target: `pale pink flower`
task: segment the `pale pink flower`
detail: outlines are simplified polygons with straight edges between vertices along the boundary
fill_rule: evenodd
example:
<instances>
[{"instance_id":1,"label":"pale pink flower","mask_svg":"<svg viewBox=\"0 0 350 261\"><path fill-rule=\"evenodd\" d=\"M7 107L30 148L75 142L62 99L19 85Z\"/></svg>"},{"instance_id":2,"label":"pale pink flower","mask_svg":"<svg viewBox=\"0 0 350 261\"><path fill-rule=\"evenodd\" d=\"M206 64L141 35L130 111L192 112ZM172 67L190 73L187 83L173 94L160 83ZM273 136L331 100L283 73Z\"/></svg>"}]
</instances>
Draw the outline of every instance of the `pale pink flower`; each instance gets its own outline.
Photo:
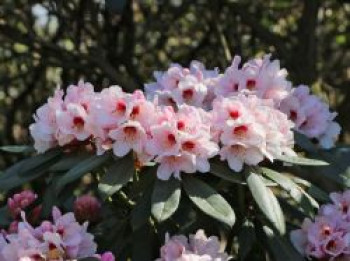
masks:
<instances>
[{"instance_id":1,"label":"pale pink flower","mask_svg":"<svg viewBox=\"0 0 350 261\"><path fill-rule=\"evenodd\" d=\"M58 126L58 130L57 139L60 146L66 145L67 144L74 140L83 141L89 138L91 134L86 128L87 112L84 107L78 104L71 103L67 105L66 110L61 110L56 112L57 122Z\"/></svg>"},{"instance_id":2,"label":"pale pink flower","mask_svg":"<svg viewBox=\"0 0 350 261\"><path fill-rule=\"evenodd\" d=\"M188 241L188 238L182 235L174 236L170 237L167 233L165 243L162 247L160 251L160 258L156 259L156 261L221 261L225 261L229 260L229 256L224 252L220 251L220 244L218 238L214 236L208 238L205 234L203 230L198 230L195 235L190 235Z\"/></svg>"},{"instance_id":3,"label":"pale pink flower","mask_svg":"<svg viewBox=\"0 0 350 261\"><path fill-rule=\"evenodd\" d=\"M132 150L136 152L141 152L143 148L146 141L146 133L144 129L139 122L135 121L128 121L120 126L120 127L114 130L110 131L109 136L114 142L113 145L113 151L116 156L121 157L125 156L127 154Z\"/></svg>"},{"instance_id":4,"label":"pale pink flower","mask_svg":"<svg viewBox=\"0 0 350 261\"><path fill-rule=\"evenodd\" d=\"M62 110L63 106L63 91L60 89L56 89L53 97L49 98L47 103L42 106L38 108L34 116L35 123L31 124L29 127L30 133L34 140L34 148L40 153L42 153L53 147L57 146L56 134L57 130L56 111L58 110Z\"/></svg>"},{"instance_id":5,"label":"pale pink flower","mask_svg":"<svg viewBox=\"0 0 350 261\"><path fill-rule=\"evenodd\" d=\"M241 171L243 168L243 164L245 164L254 166L261 162L264 158L264 157L260 150L256 148L247 148L241 145L229 145L223 147L220 152L221 160L227 160L229 167L233 170L237 172Z\"/></svg>"},{"instance_id":6,"label":"pale pink flower","mask_svg":"<svg viewBox=\"0 0 350 261\"><path fill-rule=\"evenodd\" d=\"M166 72L155 72L156 83L145 84L145 92L148 100L157 100L160 105L172 106L176 107L176 106L184 103L204 108L209 108L214 97L214 92L209 88L213 88L216 79L218 75L218 70L206 70L203 64L197 61L192 61L189 68L185 68L178 64L172 64Z\"/></svg>"},{"instance_id":7,"label":"pale pink flower","mask_svg":"<svg viewBox=\"0 0 350 261\"><path fill-rule=\"evenodd\" d=\"M340 132L341 128L334 120L337 114L329 111L329 106L322 101L317 97L311 94L310 93L310 89L304 85L300 85L292 90L292 91L281 103L279 108L283 112L295 123L295 129L310 138L314 138L319 141L320 146L327 149L333 147L336 140Z\"/></svg>"},{"instance_id":8,"label":"pale pink flower","mask_svg":"<svg viewBox=\"0 0 350 261\"><path fill-rule=\"evenodd\" d=\"M171 176L172 175L176 178L180 179L180 174L181 172L190 173L195 173L196 171L196 165L195 156L191 154L185 152L178 155L164 156L159 156L155 158L155 162L159 163L159 165L157 171L157 177L162 180L168 180Z\"/></svg>"}]
</instances>

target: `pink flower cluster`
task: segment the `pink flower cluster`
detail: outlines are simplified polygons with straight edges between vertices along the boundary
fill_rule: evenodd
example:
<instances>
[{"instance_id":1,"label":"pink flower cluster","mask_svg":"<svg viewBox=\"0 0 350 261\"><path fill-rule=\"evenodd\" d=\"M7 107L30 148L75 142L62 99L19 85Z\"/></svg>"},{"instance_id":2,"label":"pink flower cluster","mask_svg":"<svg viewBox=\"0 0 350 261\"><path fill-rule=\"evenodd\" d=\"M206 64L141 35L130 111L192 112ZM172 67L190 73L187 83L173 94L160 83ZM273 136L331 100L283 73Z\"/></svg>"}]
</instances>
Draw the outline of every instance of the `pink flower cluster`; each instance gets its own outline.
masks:
<instances>
[{"instance_id":1,"label":"pink flower cluster","mask_svg":"<svg viewBox=\"0 0 350 261\"><path fill-rule=\"evenodd\" d=\"M156 72L155 75L157 82L145 85L146 96L150 99L157 99L163 104L176 106L185 103L208 110L212 109L212 101L217 97L227 97L241 95L254 95L261 99L268 100L272 100L275 108L286 114L295 124L295 129L318 142L320 147L327 149L333 147L336 140L340 132L340 125L333 121L337 113L331 113L328 105L315 96L310 94L310 89L306 86L300 86L296 88L292 88L292 84L287 79L287 71L281 68L278 60L271 60L271 55L266 55L262 58L252 59L241 65L241 57L235 56L231 65L226 69L224 73L219 75L217 70L211 71L205 70L204 66L197 62L193 62L189 69L177 65L173 65L165 72ZM187 79L199 75L198 79L202 79L202 86Z\"/></svg>"},{"instance_id":2,"label":"pink flower cluster","mask_svg":"<svg viewBox=\"0 0 350 261\"><path fill-rule=\"evenodd\" d=\"M251 95L242 95L232 96L227 98L219 97L214 100L212 113L213 113L212 127L215 139L221 143L222 147L220 151L221 160L227 160L230 168L236 171L241 171L244 163L248 165L256 165L265 158L269 159L270 161L282 155L296 155L292 149L294 144L294 136L291 130L293 123L288 119L286 115L275 109L271 100L264 100Z\"/></svg>"},{"instance_id":3,"label":"pink flower cluster","mask_svg":"<svg viewBox=\"0 0 350 261\"><path fill-rule=\"evenodd\" d=\"M331 193L332 204L328 204L321 207L318 216L316 216L315 220L305 219L302 225L302 228L291 232L291 241L300 253L310 258L330 260L350 260L350 189L345 192L343 193Z\"/></svg>"},{"instance_id":4,"label":"pink flower cluster","mask_svg":"<svg viewBox=\"0 0 350 261\"><path fill-rule=\"evenodd\" d=\"M73 213L69 213L62 215L58 209L54 208L52 212L53 222L48 221L44 221L37 227L32 227L26 220L23 212L23 221L18 223L18 232L11 234L4 234L0 235L0 261L38 261L51 260L62 261L95 256L103 261L114 261L114 256L110 253L106 253L101 256L96 254L96 244L93 235L87 232L87 223L81 225L76 221Z\"/></svg>"},{"instance_id":5,"label":"pink flower cluster","mask_svg":"<svg viewBox=\"0 0 350 261\"><path fill-rule=\"evenodd\" d=\"M145 90L147 98L150 100L158 99L159 105L169 105L171 106L185 104L208 109L211 107L211 103L214 97L214 85L216 82L218 74L218 70L206 70L204 65L197 61L192 61L189 68L185 68L178 64L172 64L168 70L164 72L156 71L154 75L156 82L145 84Z\"/></svg>"},{"instance_id":6,"label":"pink flower cluster","mask_svg":"<svg viewBox=\"0 0 350 261\"><path fill-rule=\"evenodd\" d=\"M310 95L307 87L291 88L290 82L286 80L286 70L280 68L279 61L271 61L269 54L262 59L252 59L240 67L240 57L236 56L232 64L223 74L219 75L217 70L206 70L200 62L192 62L188 69L177 64L173 65L165 72L155 72L157 82L145 85L146 97L143 92L138 90L132 93L125 93L120 86L112 86L96 93L91 84L80 81L77 86L73 85L68 87L66 93L57 88L53 97L49 98L47 103L38 109L34 117L35 121L29 128L35 142L34 146L38 152L43 152L55 146L66 146L80 142L92 143L100 155L111 149L115 155L121 158L132 151L141 165L153 161L159 163L158 178L167 180L172 175L180 179L180 173L208 172L210 168L208 160L219 153L222 160L227 160L231 168L237 171L242 169L243 164L255 165L266 158L271 161L282 154L294 155L293 148L294 141L292 127L310 137L318 139L321 146L328 148L332 146L341 128L333 120L336 114L330 112L328 107L314 96Z\"/></svg>"},{"instance_id":7,"label":"pink flower cluster","mask_svg":"<svg viewBox=\"0 0 350 261\"><path fill-rule=\"evenodd\" d=\"M18 218L23 210L28 207L37 199L37 195L33 192L30 190L24 190L19 193L13 195L12 197L8 198L7 205L9 212L14 219Z\"/></svg>"},{"instance_id":8,"label":"pink flower cluster","mask_svg":"<svg viewBox=\"0 0 350 261\"><path fill-rule=\"evenodd\" d=\"M220 243L217 237L213 236L207 237L203 230L198 230L195 235L190 235L189 238L182 235L174 236L170 237L167 234L165 245L161 247L160 253L161 257L155 260L157 261L221 261L225 261L229 260L229 256L225 253L220 250Z\"/></svg>"},{"instance_id":9,"label":"pink flower cluster","mask_svg":"<svg viewBox=\"0 0 350 261\"><path fill-rule=\"evenodd\" d=\"M338 113L331 113L328 106L317 97L310 94L310 90L306 85L301 85L292 90L292 91L280 104L280 110L286 114L295 124L295 129L307 136L307 137L316 139L319 142L320 146L327 149L333 147L335 141L340 133L341 128L338 123L334 122L334 119Z\"/></svg>"}]
</instances>

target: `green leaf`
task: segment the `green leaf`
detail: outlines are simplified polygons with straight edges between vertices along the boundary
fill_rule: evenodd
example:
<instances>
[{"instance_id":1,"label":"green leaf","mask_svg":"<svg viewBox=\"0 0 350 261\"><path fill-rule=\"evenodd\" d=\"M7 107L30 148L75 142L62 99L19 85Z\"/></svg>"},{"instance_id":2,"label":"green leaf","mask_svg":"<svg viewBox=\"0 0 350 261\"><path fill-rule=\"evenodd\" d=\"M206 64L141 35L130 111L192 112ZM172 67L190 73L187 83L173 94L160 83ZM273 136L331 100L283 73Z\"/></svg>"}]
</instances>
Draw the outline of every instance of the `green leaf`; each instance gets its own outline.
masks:
<instances>
[{"instance_id":1,"label":"green leaf","mask_svg":"<svg viewBox=\"0 0 350 261\"><path fill-rule=\"evenodd\" d=\"M239 248L238 252L239 260L245 260L247 256L252 249L256 241L255 230L254 226L251 222L247 220L243 225L240 231L238 238Z\"/></svg>"},{"instance_id":2,"label":"green leaf","mask_svg":"<svg viewBox=\"0 0 350 261\"><path fill-rule=\"evenodd\" d=\"M9 215L7 207L6 206L1 208L0 209L0 227L2 227L2 228L7 226L11 224L12 219Z\"/></svg>"},{"instance_id":3,"label":"green leaf","mask_svg":"<svg viewBox=\"0 0 350 261\"><path fill-rule=\"evenodd\" d=\"M97 261L101 260L95 257L86 257L88 258L83 258L77 260L79 261Z\"/></svg>"},{"instance_id":4,"label":"green leaf","mask_svg":"<svg viewBox=\"0 0 350 261\"><path fill-rule=\"evenodd\" d=\"M134 162L133 158L131 153L124 157L118 160L108 169L106 173L102 178L98 186L99 192L102 198L106 199L111 196L122 188L125 184L131 180L135 171Z\"/></svg>"},{"instance_id":5,"label":"green leaf","mask_svg":"<svg viewBox=\"0 0 350 261\"><path fill-rule=\"evenodd\" d=\"M59 158L60 154L59 150L54 150L43 154L25 159L15 164L6 170L0 177L0 191L7 191L11 189L24 184L41 176L47 172L49 167Z\"/></svg>"},{"instance_id":6,"label":"green leaf","mask_svg":"<svg viewBox=\"0 0 350 261\"><path fill-rule=\"evenodd\" d=\"M30 153L35 152L34 148L32 146L24 145L10 145L8 146L1 146L0 149L1 150L5 152L14 153Z\"/></svg>"},{"instance_id":7,"label":"green leaf","mask_svg":"<svg viewBox=\"0 0 350 261\"><path fill-rule=\"evenodd\" d=\"M140 228L145 224L147 223L151 214L151 197L153 189L153 186L149 186L144 192L140 199L138 200L131 213L131 224L134 231Z\"/></svg>"},{"instance_id":8,"label":"green leaf","mask_svg":"<svg viewBox=\"0 0 350 261\"><path fill-rule=\"evenodd\" d=\"M86 159L92 155L86 154L81 154L79 155L69 155L65 156L60 160L49 168L50 171L55 172L64 172L69 170L78 164L82 161Z\"/></svg>"},{"instance_id":9,"label":"green leaf","mask_svg":"<svg viewBox=\"0 0 350 261\"><path fill-rule=\"evenodd\" d=\"M110 155L106 153L105 154L100 156L94 155L83 161L71 169L57 182L56 191L57 195L64 187L64 186L80 178L87 173L95 169L100 166L108 160L110 159Z\"/></svg>"},{"instance_id":10,"label":"green leaf","mask_svg":"<svg viewBox=\"0 0 350 261\"><path fill-rule=\"evenodd\" d=\"M221 161L217 159L214 159L210 161L210 173L214 174L214 175L232 183L245 184L245 182L242 176L242 173L237 173L230 169L225 162Z\"/></svg>"},{"instance_id":11,"label":"green leaf","mask_svg":"<svg viewBox=\"0 0 350 261\"><path fill-rule=\"evenodd\" d=\"M169 218L177 209L179 205L181 195L181 191L179 179L172 178L166 181L156 180L152 196L152 206L151 210L152 214L159 223Z\"/></svg>"},{"instance_id":12,"label":"green leaf","mask_svg":"<svg viewBox=\"0 0 350 261\"><path fill-rule=\"evenodd\" d=\"M235 214L233 210L227 201L215 190L205 183L195 178L191 177L186 177L183 181L183 185L185 190L187 194L191 200L201 211L214 218L226 224L231 227L235 224Z\"/></svg>"},{"instance_id":13,"label":"green leaf","mask_svg":"<svg viewBox=\"0 0 350 261\"><path fill-rule=\"evenodd\" d=\"M321 160L312 159L300 157L288 156L280 156L275 160L279 160L284 162L289 163L296 165L311 166L326 166L330 164L326 162Z\"/></svg>"},{"instance_id":14,"label":"green leaf","mask_svg":"<svg viewBox=\"0 0 350 261\"><path fill-rule=\"evenodd\" d=\"M280 236L275 234L272 229L266 226L265 225L262 229L265 236L261 239L263 243L265 243L267 247L270 251L273 256L275 261L285 261L289 260L294 261L303 261L304 259L294 248L286 239Z\"/></svg>"},{"instance_id":15,"label":"green leaf","mask_svg":"<svg viewBox=\"0 0 350 261\"><path fill-rule=\"evenodd\" d=\"M281 188L282 188L289 193L289 194L295 201L296 202L300 204L302 201L306 200L305 204L308 204L308 209L311 208L319 208L319 205L315 199L314 199L299 186L291 179L287 176L267 168L260 168L262 174L266 176L270 179L274 181L279 184Z\"/></svg>"},{"instance_id":16,"label":"green leaf","mask_svg":"<svg viewBox=\"0 0 350 261\"><path fill-rule=\"evenodd\" d=\"M328 194L327 193L316 186L312 184L311 185L308 190L307 190L310 195L319 200L325 202L330 202L330 199Z\"/></svg>"},{"instance_id":17,"label":"green leaf","mask_svg":"<svg viewBox=\"0 0 350 261\"><path fill-rule=\"evenodd\" d=\"M255 201L260 209L264 214L267 218L275 227L281 234L284 234L286 229L285 226L285 222L283 213L277 199L269 188L266 187L260 175L250 172L247 176L247 183L250 190Z\"/></svg>"}]
</instances>

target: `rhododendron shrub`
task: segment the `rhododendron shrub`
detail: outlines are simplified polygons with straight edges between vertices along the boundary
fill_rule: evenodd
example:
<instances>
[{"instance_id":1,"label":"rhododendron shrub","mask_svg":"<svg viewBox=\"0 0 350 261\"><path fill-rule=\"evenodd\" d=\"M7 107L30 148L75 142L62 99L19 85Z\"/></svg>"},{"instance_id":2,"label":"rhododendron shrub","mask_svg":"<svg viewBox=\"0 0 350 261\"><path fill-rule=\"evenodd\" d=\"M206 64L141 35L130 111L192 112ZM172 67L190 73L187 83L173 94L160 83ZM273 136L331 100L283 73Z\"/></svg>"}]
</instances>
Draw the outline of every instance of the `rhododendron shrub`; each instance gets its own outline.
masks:
<instances>
[{"instance_id":1,"label":"rhododendron shrub","mask_svg":"<svg viewBox=\"0 0 350 261\"><path fill-rule=\"evenodd\" d=\"M138 261L161 260L266 260L301 260L305 257L324 260L347 257L349 249L348 222L348 194L330 194L334 205L326 205L319 210L319 204L327 202L329 188L346 189L349 185L346 173L334 174L336 168L338 173L349 166L339 162L339 150L335 144L341 129L335 119L336 115L323 100L313 94L308 86L302 85L294 87L278 60L272 60L270 55L242 62L240 56L235 56L231 65L224 70L206 68L204 64L194 60L188 67L173 63L167 70L154 72L155 81L145 84L144 91L125 92L122 86L111 86L97 92L92 84L82 81L63 89L57 88L47 102L37 109L29 129L34 142L33 146L7 146L0 149L9 153L23 153L26 157L0 174L0 190L8 194L8 203L0 211L0 224L3 229L0 246L0 250L5 259L10 255L13 260L72 260L86 257L103 260L134 260ZM290 242L288 233L305 218L302 229L292 232ZM309 176L313 170L319 181ZM34 189L20 191L23 186ZM67 213L61 215L58 208ZM67 226L67 236L63 231Z\"/></svg>"}]
</instances>

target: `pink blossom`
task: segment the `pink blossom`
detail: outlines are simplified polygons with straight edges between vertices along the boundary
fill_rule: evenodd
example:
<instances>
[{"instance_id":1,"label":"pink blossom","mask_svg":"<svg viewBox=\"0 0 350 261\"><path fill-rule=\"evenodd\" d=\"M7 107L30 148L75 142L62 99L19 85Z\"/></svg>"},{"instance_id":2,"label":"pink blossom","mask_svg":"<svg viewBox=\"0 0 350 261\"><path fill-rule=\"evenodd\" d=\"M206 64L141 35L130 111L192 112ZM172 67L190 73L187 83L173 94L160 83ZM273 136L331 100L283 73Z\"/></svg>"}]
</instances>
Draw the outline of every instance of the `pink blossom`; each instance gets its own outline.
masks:
<instances>
[{"instance_id":1,"label":"pink blossom","mask_svg":"<svg viewBox=\"0 0 350 261\"><path fill-rule=\"evenodd\" d=\"M313 95L311 95L308 87L304 85L300 85L292 90L292 92L280 103L280 110L286 114L295 124L295 129L310 138L314 138L318 140L321 147L328 149L333 146L340 132L340 126L333 121L337 114L329 111L329 106Z\"/></svg>"},{"instance_id":2,"label":"pink blossom","mask_svg":"<svg viewBox=\"0 0 350 261\"><path fill-rule=\"evenodd\" d=\"M7 206L12 217L16 219L20 214L22 210L23 210L32 204L37 198L37 194L30 190L23 190L23 191L10 197L7 202Z\"/></svg>"},{"instance_id":3,"label":"pink blossom","mask_svg":"<svg viewBox=\"0 0 350 261\"><path fill-rule=\"evenodd\" d=\"M321 207L319 213L312 222L310 219L305 219L301 229L292 231L290 237L293 244L300 253L310 258L316 258L330 260L342 260L345 258L350 256L350 231L348 215L349 197L349 190L343 193L332 193L331 198L334 204L327 204Z\"/></svg>"},{"instance_id":4,"label":"pink blossom","mask_svg":"<svg viewBox=\"0 0 350 261\"><path fill-rule=\"evenodd\" d=\"M145 84L145 91L148 100L158 100L160 105L174 106L186 103L187 104L199 107L209 108L214 97L214 92L209 89L213 87L216 78L218 74L217 70L206 70L203 64L197 61L192 61L189 68L185 68L178 64L172 64L166 72L155 72L154 75L156 79L156 83Z\"/></svg>"},{"instance_id":5,"label":"pink blossom","mask_svg":"<svg viewBox=\"0 0 350 261\"><path fill-rule=\"evenodd\" d=\"M219 79L216 85L215 92L218 97L226 97L230 95L236 95L240 93L253 94L260 98L273 100L275 104L279 104L281 100L289 94L291 87L291 83L286 79L287 71L281 68L278 60L270 61L271 55L266 55L261 59L251 59L240 68L241 57L235 55L231 66L227 68L224 74Z\"/></svg>"},{"instance_id":6,"label":"pink blossom","mask_svg":"<svg viewBox=\"0 0 350 261\"><path fill-rule=\"evenodd\" d=\"M212 134L215 141L220 142L221 148L220 154L222 160L227 160L231 169L238 171L242 170L244 163L248 165L256 165L264 159L265 157L271 161L281 155L295 155L293 149L294 141L292 129L293 123L281 112L274 108L274 103L270 100L264 100L252 95L241 95L233 96L227 98L219 97L213 101L212 120Z\"/></svg>"},{"instance_id":7,"label":"pink blossom","mask_svg":"<svg viewBox=\"0 0 350 261\"><path fill-rule=\"evenodd\" d=\"M205 234L203 230L198 230L195 235L190 235L188 241L188 238L182 235L174 236L170 237L167 233L165 242L160 251L161 257L155 260L158 261L172 261L176 260L181 261L225 261L229 260L229 256L225 253L220 250L220 243L217 237L213 236L208 238Z\"/></svg>"},{"instance_id":8,"label":"pink blossom","mask_svg":"<svg viewBox=\"0 0 350 261\"><path fill-rule=\"evenodd\" d=\"M31 124L29 127L30 133L34 140L34 146L36 150L40 153L42 153L53 147L57 145L56 134L57 130L56 111L63 109L63 91L59 89L56 89L53 97L49 98L47 103L42 106L38 108L34 116L35 123Z\"/></svg>"},{"instance_id":9,"label":"pink blossom","mask_svg":"<svg viewBox=\"0 0 350 261\"><path fill-rule=\"evenodd\" d=\"M77 220L81 222L82 221L87 221L94 222L98 220L100 212L101 204L96 197L89 195L84 195L77 198L74 203L74 214Z\"/></svg>"},{"instance_id":10,"label":"pink blossom","mask_svg":"<svg viewBox=\"0 0 350 261\"><path fill-rule=\"evenodd\" d=\"M81 141L83 141L90 137L90 132L86 129L87 112L84 107L78 104L71 103L67 105L66 110L60 110L56 112L57 121L58 127L58 132L57 136L58 142L60 146L66 145L75 139Z\"/></svg>"}]
</instances>

